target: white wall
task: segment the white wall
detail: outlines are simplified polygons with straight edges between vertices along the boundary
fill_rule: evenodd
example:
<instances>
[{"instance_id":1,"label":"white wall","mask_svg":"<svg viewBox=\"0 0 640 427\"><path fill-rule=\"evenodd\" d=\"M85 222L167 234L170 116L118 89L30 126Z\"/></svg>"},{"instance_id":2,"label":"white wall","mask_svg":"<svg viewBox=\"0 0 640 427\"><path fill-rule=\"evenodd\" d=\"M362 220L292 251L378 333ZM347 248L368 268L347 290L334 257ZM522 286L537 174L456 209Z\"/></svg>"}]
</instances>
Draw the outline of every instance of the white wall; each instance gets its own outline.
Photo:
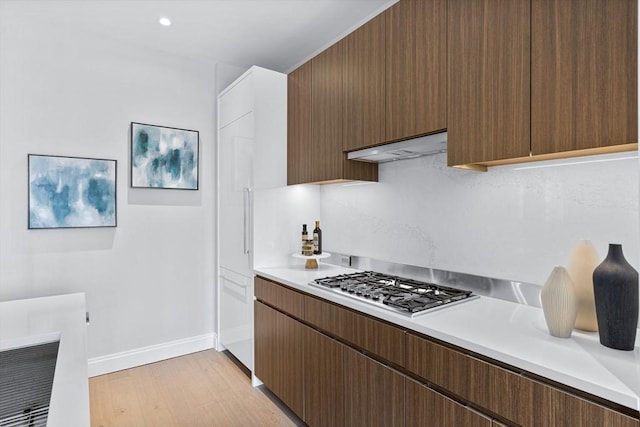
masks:
<instances>
[{"instance_id":1,"label":"white wall","mask_svg":"<svg viewBox=\"0 0 640 427\"><path fill-rule=\"evenodd\" d=\"M584 238L592 240L601 258L605 257L610 242L621 243L627 260L637 269L639 256L639 228L638 163L636 159L522 170L511 167L491 168L485 173L446 168L446 154L380 165L380 183L357 185L332 185L321 188L321 202L324 243L327 250L416 265L538 284L543 284L555 265L567 265L571 251L578 240Z\"/></svg>"},{"instance_id":2,"label":"white wall","mask_svg":"<svg viewBox=\"0 0 640 427\"><path fill-rule=\"evenodd\" d=\"M89 33L75 34L63 28L35 26L19 16L25 2L1 2L0 12L0 301L72 292L86 292L91 324L88 329L89 358L97 358L189 338L206 338L199 344L213 345L214 312L214 261L215 65L144 50L115 41L94 37ZM87 229L27 230L27 153L117 159L118 228ZM131 121L200 130L200 191L129 189L129 166L128 134Z\"/></svg>"}]
</instances>

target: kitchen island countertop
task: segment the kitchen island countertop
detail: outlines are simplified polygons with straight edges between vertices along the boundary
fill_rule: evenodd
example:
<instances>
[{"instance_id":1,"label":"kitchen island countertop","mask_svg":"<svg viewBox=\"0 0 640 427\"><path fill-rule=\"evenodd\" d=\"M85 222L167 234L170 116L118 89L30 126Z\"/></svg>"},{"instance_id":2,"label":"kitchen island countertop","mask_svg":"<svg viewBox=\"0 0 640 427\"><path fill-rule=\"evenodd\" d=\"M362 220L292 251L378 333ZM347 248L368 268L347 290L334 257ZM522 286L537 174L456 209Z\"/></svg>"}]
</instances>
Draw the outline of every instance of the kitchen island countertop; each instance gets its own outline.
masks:
<instances>
[{"instance_id":1,"label":"kitchen island countertop","mask_svg":"<svg viewBox=\"0 0 640 427\"><path fill-rule=\"evenodd\" d=\"M312 280L329 276L352 273L357 270L322 263L318 270L308 270L301 266L255 268L255 274L395 324L399 326L443 341L616 403L635 410L640 410L640 347L637 342L634 351L621 351L608 348L599 344L598 332L585 332L574 330L569 339L555 338L548 333L542 310L538 308L484 296L426 313L414 318L377 307L362 301L309 285Z\"/></svg>"},{"instance_id":2,"label":"kitchen island countertop","mask_svg":"<svg viewBox=\"0 0 640 427\"><path fill-rule=\"evenodd\" d=\"M90 425L89 396L87 358L87 340L85 316L85 293L62 295L0 302L0 350L15 348L60 340L56 363L47 423L47 427L82 427Z\"/></svg>"}]
</instances>

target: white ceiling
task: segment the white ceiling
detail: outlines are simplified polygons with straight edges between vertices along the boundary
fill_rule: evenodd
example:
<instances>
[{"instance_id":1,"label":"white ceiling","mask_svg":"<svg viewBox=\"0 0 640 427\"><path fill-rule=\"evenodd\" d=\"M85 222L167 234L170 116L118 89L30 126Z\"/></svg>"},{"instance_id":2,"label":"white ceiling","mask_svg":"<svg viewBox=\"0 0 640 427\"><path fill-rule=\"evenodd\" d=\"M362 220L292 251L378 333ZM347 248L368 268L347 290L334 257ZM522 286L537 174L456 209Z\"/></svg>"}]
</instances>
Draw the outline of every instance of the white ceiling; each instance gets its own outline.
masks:
<instances>
[{"instance_id":1,"label":"white ceiling","mask_svg":"<svg viewBox=\"0 0 640 427\"><path fill-rule=\"evenodd\" d=\"M15 18L29 20L37 23L61 25L69 29L89 32L140 46L207 61L228 63L246 68L255 65L287 73L398 0L18 0L1 0L5 14L9 10ZM163 27L157 22L160 16L167 16L172 22L171 27Z\"/></svg>"}]
</instances>

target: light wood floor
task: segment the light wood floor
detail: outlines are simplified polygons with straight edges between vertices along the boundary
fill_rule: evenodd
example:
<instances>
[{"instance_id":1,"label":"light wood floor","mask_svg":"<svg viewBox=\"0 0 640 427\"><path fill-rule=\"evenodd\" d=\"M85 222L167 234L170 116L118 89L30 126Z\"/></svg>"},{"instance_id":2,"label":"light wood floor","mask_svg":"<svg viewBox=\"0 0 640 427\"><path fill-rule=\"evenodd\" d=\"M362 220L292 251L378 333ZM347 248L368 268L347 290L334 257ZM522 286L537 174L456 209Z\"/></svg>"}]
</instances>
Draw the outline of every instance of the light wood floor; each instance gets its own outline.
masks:
<instances>
[{"instance_id":1,"label":"light wood floor","mask_svg":"<svg viewBox=\"0 0 640 427\"><path fill-rule=\"evenodd\" d=\"M91 378L89 382L90 394L91 427L122 427L207 426L241 427L262 426L297 426L301 421L293 421L266 392L251 386L250 378L227 356L214 350L208 350L131 369Z\"/></svg>"}]
</instances>

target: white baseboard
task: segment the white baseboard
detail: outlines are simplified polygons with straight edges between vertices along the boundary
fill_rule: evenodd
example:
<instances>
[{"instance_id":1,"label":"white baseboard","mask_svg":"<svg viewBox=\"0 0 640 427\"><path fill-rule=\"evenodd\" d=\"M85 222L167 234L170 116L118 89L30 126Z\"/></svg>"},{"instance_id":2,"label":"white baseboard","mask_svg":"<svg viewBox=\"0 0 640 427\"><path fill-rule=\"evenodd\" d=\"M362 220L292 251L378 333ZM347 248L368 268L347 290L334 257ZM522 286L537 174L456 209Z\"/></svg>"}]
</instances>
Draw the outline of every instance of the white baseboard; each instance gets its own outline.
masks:
<instances>
[{"instance_id":1,"label":"white baseboard","mask_svg":"<svg viewBox=\"0 0 640 427\"><path fill-rule=\"evenodd\" d=\"M88 362L88 376L92 377L156 362L167 359L217 347L217 337L215 333L202 335L164 343L98 357L90 358Z\"/></svg>"}]
</instances>

